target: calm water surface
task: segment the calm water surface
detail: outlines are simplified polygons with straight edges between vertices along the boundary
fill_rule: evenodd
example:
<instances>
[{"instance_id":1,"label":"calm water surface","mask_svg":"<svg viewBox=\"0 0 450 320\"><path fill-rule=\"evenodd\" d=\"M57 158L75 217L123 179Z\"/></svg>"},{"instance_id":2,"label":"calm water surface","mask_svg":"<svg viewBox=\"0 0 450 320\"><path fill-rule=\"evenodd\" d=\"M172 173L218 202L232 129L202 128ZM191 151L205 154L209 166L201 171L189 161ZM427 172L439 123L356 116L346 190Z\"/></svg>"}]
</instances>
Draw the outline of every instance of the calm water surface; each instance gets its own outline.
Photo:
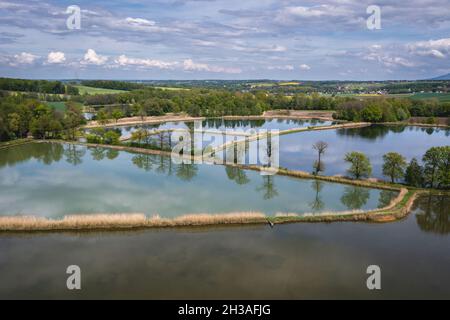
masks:
<instances>
[{"instance_id":1,"label":"calm water surface","mask_svg":"<svg viewBox=\"0 0 450 320\"><path fill-rule=\"evenodd\" d=\"M213 119L208 119L196 122L197 123L201 123L202 130L214 130L223 131L227 130L232 131L244 131L252 129L283 130L312 126L321 126L333 124L331 123L333 122L314 119L299 120L295 119L285 119L276 118L272 119L250 120L235 120ZM120 126L116 128L121 132L122 136L126 137L131 136L131 133L140 128L153 129L159 130L164 129L183 129L194 130L194 122L166 122L159 124L153 124L129 126Z\"/></svg>"},{"instance_id":2,"label":"calm water surface","mask_svg":"<svg viewBox=\"0 0 450 320\"><path fill-rule=\"evenodd\" d=\"M402 221L386 224L349 223L279 225L272 229L268 226L207 229L146 230L133 232L36 234L0 234L0 298L138 298L161 299L234 299L365 298L430 298L450 299L450 222L450 197L426 197L417 202L412 213ZM66 290L66 267L73 264L80 265L82 272L82 291ZM366 287L366 267L373 264L380 265L382 274L382 291L369 291Z\"/></svg>"},{"instance_id":3,"label":"calm water surface","mask_svg":"<svg viewBox=\"0 0 450 320\"><path fill-rule=\"evenodd\" d=\"M280 212L294 212L298 213L366 209L371 209L387 205L396 193L392 192L283 176L262 176L257 172L216 165L177 165L172 163L170 158L153 155L137 154L101 148L87 148L83 146L64 144L35 143L3 150L0 155L0 215L31 214L50 217L60 217L68 214L91 213L144 213L148 215L159 214L165 217L172 217L189 213L220 213L254 211L263 212L270 215Z\"/></svg>"},{"instance_id":4,"label":"calm water surface","mask_svg":"<svg viewBox=\"0 0 450 320\"><path fill-rule=\"evenodd\" d=\"M295 133L280 136L280 166L291 169L311 172L314 161L317 160L317 153L311 146L319 140L327 142L329 146L322 158L325 165L325 175L345 174L349 165L342 160L347 152L358 151L365 153L370 159L373 169L372 175L379 178L383 178L382 174L383 154L390 152L397 152L406 157L408 161L415 157L419 160L430 147L450 145L450 130L416 127L410 126L406 127L392 126L372 126L363 128L315 131Z\"/></svg>"}]
</instances>

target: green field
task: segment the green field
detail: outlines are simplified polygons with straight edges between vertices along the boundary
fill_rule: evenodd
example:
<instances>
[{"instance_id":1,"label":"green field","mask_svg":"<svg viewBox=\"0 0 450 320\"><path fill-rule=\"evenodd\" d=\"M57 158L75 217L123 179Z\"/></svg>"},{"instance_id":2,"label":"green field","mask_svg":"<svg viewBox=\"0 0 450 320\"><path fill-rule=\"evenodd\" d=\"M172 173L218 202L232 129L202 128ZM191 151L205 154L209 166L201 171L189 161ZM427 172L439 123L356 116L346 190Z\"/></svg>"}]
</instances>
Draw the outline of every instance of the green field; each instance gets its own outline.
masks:
<instances>
[{"instance_id":1,"label":"green field","mask_svg":"<svg viewBox=\"0 0 450 320\"><path fill-rule=\"evenodd\" d=\"M179 90L183 91L190 90L189 88L185 88L171 87L167 87L157 86L159 87L154 87L152 88L158 89L172 91L181 91Z\"/></svg>"},{"instance_id":2,"label":"green field","mask_svg":"<svg viewBox=\"0 0 450 320\"><path fill-rule=\"evenodd\" d=\"M108 89L91 87L79 85L74 86L77 88L78 88L79 92L81 95L86 94L92 95L99 94L111 94L127 92L123 90Z\"/></svg>"},{"instance_id":3,"label":"green field","mask_svg":"<svg viewBox=\"0 0 450 320\"><path fill-rule=\"evenodd\" d=\"M415 99L437 99L441 102L450 102L450 93L418 93L410 95L409 96L410 98Z\"/></svg>"},{"instance_id":4,"label":"green field","mask_svg":"<svg viewBox=\"0 0 450 320\"><path fill-rule=\"evenodd\" d=\"M45 103L56 110L61 111L65 111L66 109L65 102L47 102Z\"/></svg>"},{"instance_id":5,"label":"green field","mask_svg":"<svg viewBox=\"0 0 450 320\"><path fill-rule=\"evenodd\" d=\"M46 101L45 103L49 106L55 109L55 110L64 112L66 109L66 105L64 101L58 102L52 102ZM78 107L82 107L82 104L78 102L71 102L74 104L78 106Z\"/></svg>"},{"instance_id":6,"label":"green field","mask_svg":"<svg viewBox=\"0 0 450 320\"><path fill-rule=\"evenodd\" d=\"M409 94L390 94L386 95L372 94L337 94L336 96L344 97L367 98L385 97L390 98L407 98L419 100L436 99L440 102L450 102L450 93L413 93ZM332 96L329 94L322 94L325 96Z\"/></svg>"}]
</instances>

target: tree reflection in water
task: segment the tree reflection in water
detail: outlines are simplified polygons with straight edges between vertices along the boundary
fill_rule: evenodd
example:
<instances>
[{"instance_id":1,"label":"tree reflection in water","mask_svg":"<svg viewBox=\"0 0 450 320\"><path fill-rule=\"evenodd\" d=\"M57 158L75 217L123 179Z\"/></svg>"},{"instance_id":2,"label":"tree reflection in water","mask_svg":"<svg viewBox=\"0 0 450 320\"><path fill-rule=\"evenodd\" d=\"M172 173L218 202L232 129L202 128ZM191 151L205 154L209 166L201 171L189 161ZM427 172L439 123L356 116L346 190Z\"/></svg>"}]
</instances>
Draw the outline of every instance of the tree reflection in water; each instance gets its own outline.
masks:
<instances>
[{"instance_id":1,"label":"tree reflection in water","mask_svg":"<svg viewBox=\"0 0 450 320\"><path fill-rule=\"evenodd\" d=\"M157 166L156 170L158 173L167 174L168 176L172 175L172 161L170 157L164 156L159 156L159 158L157 162L156 160Z\"/></svg>"},{"instance_id":2,"label":"tree reflection in water","mask_svg":"<svg viewBox=\"0 0 450 320\"><path fill-rule=\"evenodd\" d=\"M393 199L394 198L397 196L396 192L388 190L381 190L379 197L378 209L379 208L383 208L389 205Z\"/></svg>"},{"instance_id":3,"label":"tree reflection in water","mask_svg":"<svg viewBox=\"0 0 450 320\"><path fill-rule=\"evenodd\" d=\"M83 162L82 158L83 158L86 152L86 148L82 146L78 146L74 144L69 144L65 146L64 153L67 162L75 166L79 165Z\"/></svg>"},{"instance_id":4,"label":"tree reflection in water","mask_svg":"<svg viewBox=\"0 0 450 320\"><path fill-rule=\"evenodd\" d=\"M312 182L311 186L312 188L315 192L315 197L314 199L309 205L313 211L319 211L323 209L325 205L321 198L320 193L322 191L323 187L323 182L317 179L316 179Z\"/></svg>"},{"instance_id":5,"label":"tree reflection in water","mask_svg":"<svg viewBox=\"0 0 450 320\"><path fill-rule=\"evenodd\" d=\"M35 159L47 165L60 161L63 157L64 151L63 145L55 143L31 143L18 147L6 148L2 150L2 157L0 157L0 168L1 168L7 165L12 166L22 162L25 162L31 159Z\"/></svg>"},{"instance_id":6,"label":"tree reflection in water","mask_svg":"<svg viewBox=\"0 0 450 320\"><path fill-rule=\"evenodd\" d=\"M228 179L229 179L236 182L237 184L241 185L249 183L250 181L245 172L245 171L239 168L230 166L226 166L225 169Z\"/></svg>"},{"instance_id":7,"label":"tree reflection in water","mask_svg":"<svg viewBox=\"0 0 450 320\"><path fill-rule=\"evenodd\" d=\"M119 151L114 149L108 149L106 153L106 157L110 160L112 160L116 159L119 155Z\"/></svg>"},{"instance_id":8,"label":"tree reflection in water","mask_svg":"<svg viewBox=\"0 0 450 320\"><path fill-rule=\"evenodd\" d=\"M369 140L374 140L385 137L389 132L399 133L403 132L406 128L406 126L400 126L402 125L394 126L372 125L367 127L357 128L340 129L336 130L337 135L342 136L358 137Z\"/></svg>"},{"instance_id":9,"label":"tree reflection in water","mask_svg":"<svg viewBox=\"0 0 450 320\"><path fill-rule=\"evenodd\" d=\"M445 235L450 233L450 212L449 208L450 202L450 196L446 195L435 196L429 195L431 196L424 196L417 199L414 205L413 209L416 213L416 221L419 227L422 231Z\"/></svg>"},{"instance_id":10,"label":"tree reflection in water","mask_svg":"<svg viewBox=\"0 0 450 320\"><path fill-rule=\"evenodd\" d=\"M176 172L176 176L180 178L181 180L185 181L189 181L191 180L197 175L198 169L197 165L181 163L182 164L177 165Z\"/></svg>"},{"instance_id":11,"label":"tree reflection in water","mask_svg":"<svg viewBox=\"0 0 450 320\"><path fill-rule=\"evenodd\" d=\"M155 161L155 157L153 155L145 154L136 154L132 159L132 163L139 168L144 170L148 172L152 170Z\"/></svg>"},{"instance_id":12,"label":"tree reflection in water","mask_svg":"<svg viewBox=\"0 0 450 320\"><path fill-rule=\"evenodd\" d=\"M105 157L105 152L106 152L105 148L99 147L95 147L93 148L89 148L90 152L91 150L91 155L94 161L100 161L104 159Z\"/></svg>"},{"instance_id":13,"label":"tree reflection in water","mask_svg":"<svg viewBox=\"0 0 450 320\"><path fill-rule=\"evenodd\" d=\"M274 176L272 175L266 175L262 176L263 180L263 184L259 187L255 189L258 191L262 191L264 192L263 196L264 200L268 200L273 198L279 195L279 194L274 183Z\"/></svg>"},{"instance_id":14,"label":"tree reflection in water","mask_svg":"<svg viewBox=\"0 0 450 320\"><path fill-rule=\"evenodd\" d=\"M348 209L352 210L356 210L362 208L367 202L370 196L370 192L369 189L364 188L360 187L349 187L345 187L345 188L344 192L341 198L341 203L345 205Z\"/></svg>"}]
</instances>

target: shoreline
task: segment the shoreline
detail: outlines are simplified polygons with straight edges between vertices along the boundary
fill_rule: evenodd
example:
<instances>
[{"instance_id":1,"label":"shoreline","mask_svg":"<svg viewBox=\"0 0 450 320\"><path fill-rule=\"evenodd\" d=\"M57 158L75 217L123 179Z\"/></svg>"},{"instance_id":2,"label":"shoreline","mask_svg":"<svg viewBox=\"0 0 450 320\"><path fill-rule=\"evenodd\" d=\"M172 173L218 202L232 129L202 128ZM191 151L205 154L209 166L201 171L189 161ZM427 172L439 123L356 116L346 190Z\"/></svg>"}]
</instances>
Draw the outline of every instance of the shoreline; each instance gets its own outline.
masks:
<instances>
[{"instance_id":1,"label":"shoreline","mask_svg":"<svg viewBox=\"0 0 450 320\"><path fill-rule=\"evenodd\" d=\"M273 223L273 225L290 223L349 222L384 223L393 222L402 219L408 215L415 200L420 196L422 192L408 191L404 189L399 194L389 205L384 208L364 211L360 210L350 211L296 214L292 213L278 213L272 217L260 212L235 212L219 214L187 214L172 218L164 218L157 216L148 217L144 214L130 213L67 215L60 219L55 219L33 216L8 216L0 217L0 233L29 232L51 232L74 231L115 231L153 229L231 226L256 225L263 225Z\"/></svg>"},{"instance_id":2,"label":"shoreline","mask_svg":"<svg viewBox=\"0 0 450 320\"><path fill-rule=\"evenodd\" d=\"M330 176L318 176L305 172L279 168L276 174L302 179L311 179L370 188L396 191L400 193L385 207L379 209L317 213L278 213L274 216L268 216L260 212L238 212L218 214L192 214L184 215L173 218L148 217L143 214L106 214L70 215L60 219L41 218L36 216L0 216L0 232L76 231L137 229L179 227L210 226L233 225L264 224L272 223L325 222L353 221L374 222L390 222L402 219L407 216L414 201L417 197L425 193L435 193L435 190L408 188L402 185L393 185L386 182L348 179L344 177ZM88 147L100 147L135 153L172 156L172 152L119 145L104 145L61 140L39 140L25 139L17 143L8 143L4 145L0 145L0 149L7 148L29 143L60 143L80 145ZM370 126L372 123L343 123L338 125L299 128L280 131L280 135L289 133L316 130L329 130L341 128ZM211 162L215 165L233 166L247 170L264 171L263 167L255 165L243 165L220 162ZM179 157L195 161L200 160L197 156L187 155ZM162 122L171 121L164 118ZM444 191L443 194L450 194Z\"/></svg>"},{"instance_id":3,"label":"shoreline","mask_svg":"<svg viewBox=\"0 0 450 320\"><path fill-rule=\"evenodd\" d=\"M201 121L209 119L238 120L256 120L275 119L308 120L331 121L344 123L348 121L342 120L336 120L329 116L325 116L318 114L306 112L301 114L288 114L290 115L264 112L262 115L236 116L228 115L230 116L206 117L194 117L186 115L176 115L154 116L146 116L143 121L140 117L131 117L121 118L116 122L110 119L108 123L101 124L96 121L89 121L86 125L82 126L83 129L87 129L103 127L114 127L134 125L145 124L158 124L168 122L188 122Z\"/></svg>"},{"instance_id":4,"label":"shoreline","mask_svg":"<svg viewBox=\"0 0 450 320\"><path fill-rule=\"evenodd\" d=\"M383 183L360 180L352 180L340 177L324 176L315 176L305 172L280 169L277 174L303 179L315 179L364 187L396 191L400 192L385 208L367 210L326 212L322 213L286 213L280 212L271 217L260 212L237 212L217 214L187 214L172 218L162 218L158 216L148 217L143 213L109 214L68 215L60 219L53 219L34 216L0 216L0 232L60 231L101 230L118 230L142 228L156 228L206 226L255 224L282 223L315 222L359 221L374 222L388 222L397 220L407 215L414 200L420 191L408 190L407 188ZM135 152L164 153L160 151L118 146L98 145L90 145L93 146L111 148L127 151L131 149ZM265 169L257 166L233 165L243 169L260 171ZM37 143L62 143L59 141L52 141L44 140ZM78 143L74 142L73 144L91 146L88 144Z\"/></svg>"}]
</instances>

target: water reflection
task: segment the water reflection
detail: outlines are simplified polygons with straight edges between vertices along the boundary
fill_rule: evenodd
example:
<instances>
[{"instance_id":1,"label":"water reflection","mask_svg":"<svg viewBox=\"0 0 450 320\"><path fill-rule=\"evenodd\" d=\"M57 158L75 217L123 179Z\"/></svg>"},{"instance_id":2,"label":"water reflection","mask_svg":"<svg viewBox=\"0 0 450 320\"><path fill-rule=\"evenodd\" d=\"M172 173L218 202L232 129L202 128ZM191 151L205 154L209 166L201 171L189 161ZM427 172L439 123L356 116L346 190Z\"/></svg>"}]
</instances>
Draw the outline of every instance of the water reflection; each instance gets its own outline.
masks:
<instances>
[{"instance_id":1,"label":"water reflection","mask_svg":"<svg viewBox=\"0 0 450 320\"><path fill-rule=\"evenodd\" d=\"M325 205L321 197L321 192L323 188L323 181L318 180L314 180L311 184L312 187L315 193L315 196L313 202L310 203L310 206L313 211L322 211Z\"/></svg>"},{"instance_id":2,"label":"water reflection","mask_svg":"<svg viewBox=\"0 0 450 320\"><path fill-rule=\"evenodd\" d=\"M414 204L413 208L416 212L416 220L418 225L422 231L445 235L450 233L450 211L449 209L450 197L442 195L438 196L430 196L432 195L419 198Z\"/></svg>"},{"instance_id":3,"label":"water reflection","mask_svg":"<svg viewBox=\"0 0 450 320\"><path fill-rule=\"evenodd\" d=\"M390 126L374 125L369 127L348 129L314 131L288 134L280 136L280 166L294 170L310 171L317 159L316 154L312 151L312 146L319 141L325 141L329 146L321 160L325 166L324 175L345 175L349 165L343 160L347 152L356 151L362 152L367 155L372 165L372 176L378 178L385 179L382 173L383 155L388 152L397 152L401 154L409 161L413 158L420 159L429 148L436 146L444 146L449 144L449 129L434 128L431 136L429 128L406 126Z\"/></svg>"},{"instance_id":4,"label":"water reflection","mask_svg":"<svg viewBox=\"0 0 450 320\"><path fill-rule=\"evenodd\" d=\"M225 166L225 170L228 178L229 179L236 182L239 185L241 185L249 183L250 181L245 172L245 171L237 167L231 166Z\"/></svg>"},{"instance_id":5,"label":"water reflection","mask_svg":"<svg viewBox=\"0 0 450 320\"><path fill-rule=\"evenodd\" d=\"M176 172L176 176L182 180L185 181L191 181L197 174L198 170L198 166L194 164L186 164L183 162L177 166Z\"/></svg>"},{"instance_id":6,"label":"water reflection","mask_svg":"<svg viewBox=\"0 0 450 320\"><path fill-rule=\"evenodd\" d=\"M83 161L82 159L84 156L86 152L86 148L82 146L80 146L73 144L67 144L64 149L64 154L66 158L66 161L74 166L80 165Z\"/></svg>"},{"instance_id":7,"label":"water reflection","mask_svg":"<svg viewBox=\"0 0 450 320\"><path fill-rule=\"evenodd\" d=\"M278 196L279 194L275 185L274 180L274 176L270 175L264 175L262 176L263 182L261 186L257 188L257 191L259 191L263 193L263 198L264 200L268 200Z\"/></svg>"},{"instance_id":8,"label":"water reflection","mask_svg":"<svg viewBox=\"0 0 450 320\"><path fill-rule=\"evenodd\" d=\"M383 208L389 205L393 199L394 198L397 196L390 191L388 190L382 190L380 193L378 208Z\"/></svg>"},{"instance_id":9,"label":"water reflection","mask_svg":"<svg viewBox=\"0 0 450 320\"><path fill-rule=\"evenodd\" d=\"M157 158L155 156L147 154L138 154L132 157L132 163L138 168L148 172L148 171L152 171L152 170Z\"/></svg>"},{"instance_id":10,"label":"water reflection","mask_svg":"<svg viewBox=\"0 0 450 320\"><path fill-rule=\"evenodd\" d=\"M108 148L90 147L69 144L37 143L11 148L0 154L0 214L10 214L23 213L59 217L66 214L109 212L142 212L146 214L157 214L170 217L187 213L205 213L247 211L258 211L270 214L281 212L301 212L341 211L351 209L373 209L385 202L389 195L374 189L368 189L321 181L281 176L261 176L259 172L228 166L185 164L174 164L169 157L157 155L131 153Z\"/></svg>"},{"instance_id":11,"label":"water reflection","mask_svg":"<svg viewBox=\"0 0 450 320\"><path fill-rule=\"evenodd\" d=\"M360 187L346 186L343 194L341 198L341 201L348 209L353 210L361 209L367 202L370 196L369 189L364 188Z\"/></svg>"},{"instance_id":12,"label":"water reflection","mask_svg":"<svg viewBox=\"0 0 450 320\"><path fill-rule=\"evenodd\" d=\"M11 166L34 159L47 165L51 165L53 162L57 162L61 160L64 155L64 148L62 144L46 143L40 144L34 143L24 145L19 148L7 148L1 151L2 156L0 158L0 168L6 166Z\"/></svg>"},{"instance_id":13,"label":"water reflection","mask_svg":"<svg viewBox=\"0 0 450 320\"><path fill-rule=\"evenodd\" d=\"M396 133L398 134L410 132L423 132L429 135L436 133L442 133L446 136L450 136L450 129L441 128L425 127L413 126L397 125L389 126L383 125L379 125L375 124L367 127L358 128L340 129L336 130L338 136L343 136L363 138L363 139L372 140L382 139L383 138L390 133Z\"/></svg>"}]
</instances>

